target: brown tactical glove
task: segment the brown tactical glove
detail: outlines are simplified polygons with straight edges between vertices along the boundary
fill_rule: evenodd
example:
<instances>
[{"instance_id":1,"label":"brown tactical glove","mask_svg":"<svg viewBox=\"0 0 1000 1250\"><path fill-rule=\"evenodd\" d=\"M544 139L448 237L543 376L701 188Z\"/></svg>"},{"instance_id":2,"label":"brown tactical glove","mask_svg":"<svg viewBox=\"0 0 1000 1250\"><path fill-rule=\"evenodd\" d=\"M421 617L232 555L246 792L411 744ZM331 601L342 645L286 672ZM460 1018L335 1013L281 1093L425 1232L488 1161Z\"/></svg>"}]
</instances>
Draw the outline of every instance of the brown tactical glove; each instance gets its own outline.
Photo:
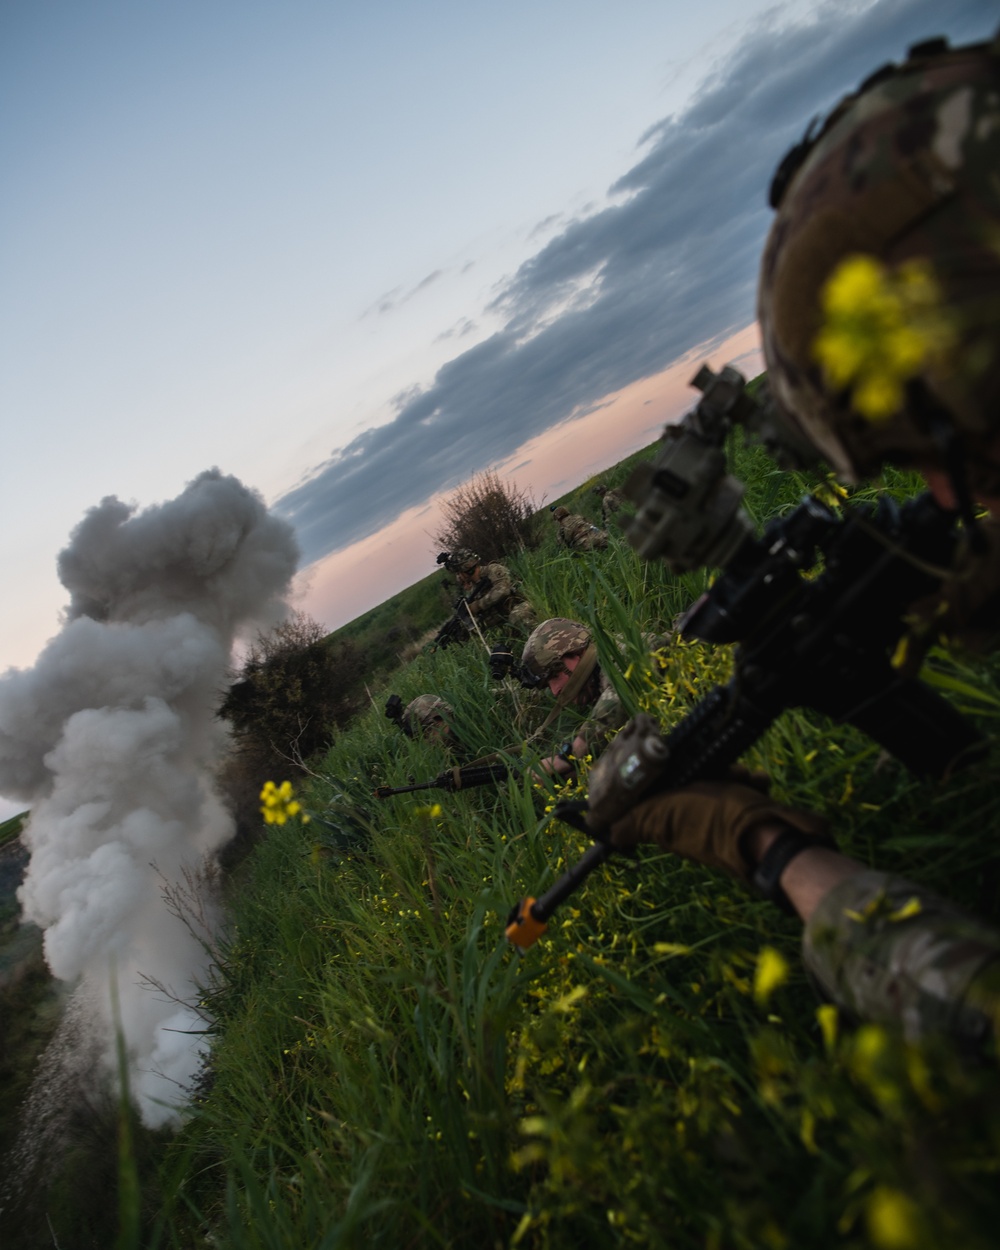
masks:
<instances>
[{"instance_id":1,"label":"brown tactical glove","mask_svg":"<svg viewBox=\"0 0 1000 1250\"><path fill-rule=\"evenodd\" d=\"M627 849L639 843L654 843L683 857L713 868L718 868L746 883L750 883L754 867L743 855L741 841L749 830L760 824L769 823L787 826L822 845L830 845L826 821L815 814L785 807L754 786L758 778L743 775L739 779L696 783L657 795L643 802L611 826L610 844L617 849Z\"/></svg>"}]
</instances>

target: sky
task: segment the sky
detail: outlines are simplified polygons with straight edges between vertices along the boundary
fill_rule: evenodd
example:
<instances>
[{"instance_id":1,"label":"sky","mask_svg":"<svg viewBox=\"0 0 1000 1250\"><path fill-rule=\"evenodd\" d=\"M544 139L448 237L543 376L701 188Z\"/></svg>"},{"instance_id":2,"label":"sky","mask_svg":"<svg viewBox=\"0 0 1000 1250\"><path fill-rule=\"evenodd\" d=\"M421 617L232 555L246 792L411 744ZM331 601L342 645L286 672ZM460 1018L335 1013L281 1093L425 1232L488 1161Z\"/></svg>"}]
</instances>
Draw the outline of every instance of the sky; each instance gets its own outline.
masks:
<instances>
[{"instance_id":1,"label":"sky","mask_svg":"<svg viewBox=\"0 0 1000 1250\"><path fill-rule=\"evenodd\" d=\"M110 494L145 507L170 499L210 466L236 475L295 525L303 554L298 601L331 630L433 570L433 527L442 495L477 471L493 466L541 499L554 496L647 442L693 400L685 384L703 357L760 371L754 326L755 273L770 217L765 191L776 163L813 116L913 41L944 32L957 42L988 36L998 24L996 6L983 0L797 0L781 5L753 0L511 0L502 7L408 0L367 4L176 0L159 5L107 0L7 0L0 10L0 410L4 434L1 537L7 595L0 625L0 668L29 666L58 627L67 596L56 575L56 557L85 513Z\"/></svg>"}]
</instances>

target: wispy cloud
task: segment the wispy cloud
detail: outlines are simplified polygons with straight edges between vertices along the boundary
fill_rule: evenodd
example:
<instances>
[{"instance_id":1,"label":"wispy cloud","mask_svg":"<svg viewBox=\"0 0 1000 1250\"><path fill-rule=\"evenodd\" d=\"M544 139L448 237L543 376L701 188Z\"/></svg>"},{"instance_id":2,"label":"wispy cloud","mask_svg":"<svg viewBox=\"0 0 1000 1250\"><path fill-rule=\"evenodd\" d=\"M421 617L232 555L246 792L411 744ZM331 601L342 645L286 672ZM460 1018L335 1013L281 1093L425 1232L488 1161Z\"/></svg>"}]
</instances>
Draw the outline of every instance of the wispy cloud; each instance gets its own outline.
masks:
<instances>
[{"instance_id":1,"label":"wispy cloud","mask_svg":"<svg viewBox=\"0 0 1000 1250\"><path fill-rule=\"evenodd\" d=\"M654 375L698 343L721 339L752 320L758 260L770 219L765 193L776 164L813 115L826 110L882 61L902 58L909 43L944 32L957 41L986 37L997 23L990 0L952 0L945 15L938 0L881 0L871 5L837 0L820 5L805 24L781 26L780 10L772 11L715 70L683 112L656 122L642 137L638 162L610 188L605 206L590 206L536 253L504 284L490 307L505 319L501 329L442 366L429 386L398 396L393 420L358 435L276 505L295 524L307 562L344 547L468 475L511 454L521 443L637 380Z\"/></svg>"}]
</instances>

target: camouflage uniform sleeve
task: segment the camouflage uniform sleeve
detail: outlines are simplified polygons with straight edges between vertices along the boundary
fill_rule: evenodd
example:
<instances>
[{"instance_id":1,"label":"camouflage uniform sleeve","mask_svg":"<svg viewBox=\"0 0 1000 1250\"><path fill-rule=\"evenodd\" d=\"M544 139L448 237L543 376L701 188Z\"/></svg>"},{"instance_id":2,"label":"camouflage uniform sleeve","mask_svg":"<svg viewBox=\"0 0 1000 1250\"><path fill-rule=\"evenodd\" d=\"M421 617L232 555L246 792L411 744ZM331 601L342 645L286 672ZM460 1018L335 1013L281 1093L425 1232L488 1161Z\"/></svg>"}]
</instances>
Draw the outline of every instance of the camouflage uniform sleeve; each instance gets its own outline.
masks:
<instances>
[{"instance_id":1,"label":"camouflage uniform sleeve","mask_svg":"<svg viewBox=\"0 0 1000 1250\"><path fill-rule=\"evenodd\" d=\"M838 885L824 896L803 932L803 955L806 965L828 998L859 1020L899 1024L909 1041L941 1031L974 1044L985 1041L1000 1023L1000 933L939 896L903 878L868 869Z\"/></svg>"},{"instance_id":2,"label":"camouflage uniform sleeve","mask_svg":"<svg viewBox=\"0 0 1000 1250\"><path fill-rule=\"evenodd\" d=\"M624 725L628 718L620 699L606 674L602 672L600 676L600 692L586 720L577 732L587 741L588 751L596 753L601 749L609 736Z\"/></svg>"},{"instance_id":3,"label":"camouflage uniform sleeve","mask_svg":"<svg viewBox=\"0 0 1000 1250\"><path fill-rule=\"evenodd\" d=\"M481 575L489 579L491 588L469 605L473 614L478 615L488 611L508 598L512 593L512 579L508 569L502 563L490 563L483 567Z\"/></svg>"}]
</instances>

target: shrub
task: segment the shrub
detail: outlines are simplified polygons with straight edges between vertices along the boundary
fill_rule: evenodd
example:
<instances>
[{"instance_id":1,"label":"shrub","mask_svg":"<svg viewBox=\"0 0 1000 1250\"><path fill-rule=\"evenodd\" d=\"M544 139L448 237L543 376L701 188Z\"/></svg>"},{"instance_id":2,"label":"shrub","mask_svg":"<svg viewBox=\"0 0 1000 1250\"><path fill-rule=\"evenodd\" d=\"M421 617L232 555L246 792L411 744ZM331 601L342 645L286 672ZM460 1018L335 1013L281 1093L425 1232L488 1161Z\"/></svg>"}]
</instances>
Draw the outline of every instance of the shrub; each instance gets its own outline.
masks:
<instances>
[{"instance_id":1,"label":"shrub","mask_svg":"<svg viewBox=\"0 0 1000 1250\"><path fill-rule=\"evenodd\" d=\"M258 788L269 776L294 770L307 773L307 760L330 744L332 726L344 723L356 709L355 698L348 692L361 662L356 647L347 640L334 647L326 641L322 626L302 612L294 612L286 621L267 632L259 632L217 713L231 724L236 750L227 772L237 774L249 786Z\"/></svg>"},{"instance_id":2,"label":"shrub","mask_svg":"<svg viewBox=\"0 0 1000 1250\"><path fill-rule=\"evenodd\" d=\"M541 526L536 503L528 491L501 480L495 471L487 470L459 487L443 506L443 526L432 536L436 545L449 550L464 546L476 552L487 562L499 559L525 549L537 546L541 537Z\"/></svg>"}]
</instances>

